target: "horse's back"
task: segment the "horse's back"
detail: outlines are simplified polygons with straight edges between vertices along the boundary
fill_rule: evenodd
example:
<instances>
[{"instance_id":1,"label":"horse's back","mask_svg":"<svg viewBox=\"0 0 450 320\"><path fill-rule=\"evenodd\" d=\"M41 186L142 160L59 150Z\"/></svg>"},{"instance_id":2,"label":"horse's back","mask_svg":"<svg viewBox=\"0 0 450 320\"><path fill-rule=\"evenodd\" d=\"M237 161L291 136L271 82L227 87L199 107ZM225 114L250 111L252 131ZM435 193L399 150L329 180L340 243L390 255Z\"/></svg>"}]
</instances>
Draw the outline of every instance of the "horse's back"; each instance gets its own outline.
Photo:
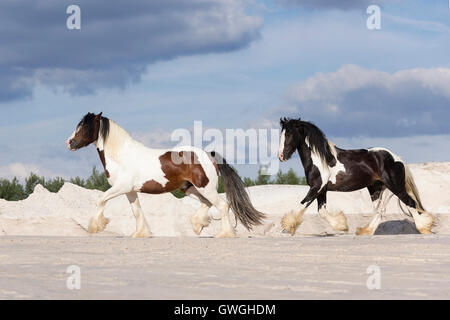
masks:
<instances>
[{"instance_id":1,"label":"horse's back","mask_svg":"<svg viewBox=\"0 0 450 320\"><path fill-rule=\"evenodd\" d=\"M337 148L337 160L342 164L346 171L339 171L336 175L334 183L330 182L328 184L328 190L333 191L343 191L345 192L358 190L364 188L378 180L380 176L379 165L377 160L371 152L367 149L358 149L346 150Z\"/></svg>"}]
</instances>

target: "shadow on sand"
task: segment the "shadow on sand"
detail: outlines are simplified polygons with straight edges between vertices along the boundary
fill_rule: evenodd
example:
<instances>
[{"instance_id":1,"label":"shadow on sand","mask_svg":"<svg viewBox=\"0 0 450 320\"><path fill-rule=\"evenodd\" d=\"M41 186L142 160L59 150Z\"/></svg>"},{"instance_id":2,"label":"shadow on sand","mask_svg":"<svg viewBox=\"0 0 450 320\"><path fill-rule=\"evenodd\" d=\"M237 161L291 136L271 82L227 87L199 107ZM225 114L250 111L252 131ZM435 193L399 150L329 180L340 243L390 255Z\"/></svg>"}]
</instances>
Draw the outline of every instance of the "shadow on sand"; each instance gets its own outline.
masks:
<instances>
[{"instance_id":1,"label":"shadow on sand","mask_svg":"<svg viewBox=\"0 0 450 320\"><path fill-rule=\"evenodd\" d=\"M420 233L416 228L414 223L407 219L403 219L405 220L396 220L383 222L379 225L374 234L375 235L388 235L409 234L420 234Z\"/></svg>"}]
</instances>

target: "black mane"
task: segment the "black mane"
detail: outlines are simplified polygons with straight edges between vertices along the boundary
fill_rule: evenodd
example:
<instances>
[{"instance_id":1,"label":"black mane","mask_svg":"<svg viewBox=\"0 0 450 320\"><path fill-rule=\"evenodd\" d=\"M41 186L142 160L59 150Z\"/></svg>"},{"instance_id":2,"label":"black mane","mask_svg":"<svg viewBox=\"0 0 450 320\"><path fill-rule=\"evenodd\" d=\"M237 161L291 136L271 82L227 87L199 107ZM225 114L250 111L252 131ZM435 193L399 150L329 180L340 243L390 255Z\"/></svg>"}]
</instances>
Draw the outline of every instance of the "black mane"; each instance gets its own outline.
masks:
<instances>
[{"instance_id":1,"label":"black mane","mask_svg":"<svg viewBox=\"0 0 450 320\"><path fill-rule=\"evenodd\" d=\"M93 136L95 128L95 121L96 115L93 113L88 112L83 118L82 118L77 127L81 126L85 128L85 130L88 130L89 137ZM105 142L109 134L110 128L110 126L109 119L106 117L100 116L101 125L100 128L99 135Z\"/></svg>"},{"instance_id":2,"label":"black mane","mask_svg":"<svg viewBox=\"0 0 450 320\"><path fill-rule=\"evenodd\" d=\"M321 158L325 160L327 164L333 166L335 162L335 158L333 154L329 143L325 135L316 125L311 122L286 118L282 118L280 124L281 122L282 129L291 128L297 128L299 132L302 139L308 138L308 142L310 147L314 152L318 153Z\"/></svg>"}]
</instances>

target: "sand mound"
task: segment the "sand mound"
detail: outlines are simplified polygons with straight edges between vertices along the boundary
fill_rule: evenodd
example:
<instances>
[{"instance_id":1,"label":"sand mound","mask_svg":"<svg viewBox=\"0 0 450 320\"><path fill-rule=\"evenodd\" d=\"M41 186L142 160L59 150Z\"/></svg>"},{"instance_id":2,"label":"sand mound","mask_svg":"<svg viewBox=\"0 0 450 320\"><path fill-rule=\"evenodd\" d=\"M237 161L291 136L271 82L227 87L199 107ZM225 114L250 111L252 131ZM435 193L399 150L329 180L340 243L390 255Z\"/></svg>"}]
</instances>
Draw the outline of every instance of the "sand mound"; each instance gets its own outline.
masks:
<instances>
[{"instance_id":1,"label":"sand mound","mask_svg":"<svg viewBox=\"0 0 450 320\"><path fill-rule=\"evenodd\" d=\"M87 190L67 182L58 193L51 193L38 184L31 196L21 201L7 201L0 199L0 234L15 235L80 236L85 236L88 223L95 211L95 203L102 192L95 190ZM155 195L139 194L141 204L153 235L158 236L195 236L188 219L200 205L196 200L189 198L178 199L170 194ZM248 188L254 206L268 215L266 223L249 232L238 223L237 232L239 236L287 236L281 233L280 220L285 213L296 209L308 190L308 186L269 185ZM410 165L425 208L439 217L439 224L435 231L443 233L450 232L449 222L450 204L450 163L427 163ZM347 215L350 232L354 232L355 228L368 222L372 214L372 204L367 190L348 193L328 192L328 209L333 212L343 211ZM108 202L105 211L105 216L112 219L105 231L94 236L109 235L131 235L135 229L135 220L129 204L124 195ZM387 208L386 220L398 220L383 222L377 230L377 234L416 233L414 226L401 212L397 204L397 199L393 198ZM305 221L298 229L298 234L314 234L333 233L332 229L317 216L317 204L313 203L306 212ZM213 220L210 226L203 231L202 236L211 236L217 233L220 227L219 221ZM213 208L209 211L213 217L218 217L218 212Z\"/></svg>"}]
</instances>

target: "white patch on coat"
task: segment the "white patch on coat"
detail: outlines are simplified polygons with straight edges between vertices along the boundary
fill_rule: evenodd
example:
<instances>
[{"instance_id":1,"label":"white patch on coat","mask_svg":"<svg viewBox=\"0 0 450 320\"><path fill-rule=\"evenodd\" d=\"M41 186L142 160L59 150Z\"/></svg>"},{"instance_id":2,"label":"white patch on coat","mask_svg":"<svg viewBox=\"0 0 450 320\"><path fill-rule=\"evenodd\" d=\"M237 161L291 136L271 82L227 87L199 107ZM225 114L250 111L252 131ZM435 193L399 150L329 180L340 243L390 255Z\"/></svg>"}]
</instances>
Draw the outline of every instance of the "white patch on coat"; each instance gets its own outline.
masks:
<instances>
[{"instance_id":1,"label":"white patch on coat","mask_svg":"<svg viewBox=\"0 0 450 320\"><path fill-rule=\"evenodd\" d=\"M346 171L344 164L338 160L337 152L334 144L330 142L328 142L331 151L333 155L336 160L336 164L335 166L330 168L330 181L334 184L336 184L337 180L337 175L342 172L343 173L347 172Z\"/></svg>"},{"instance_id":2,"label":"white patch on coat","mask_svg":"<svg viewBox=\"0 0 450 320\"><path fill-rule=\"evenodd\" d=\"M75 135L80 131L81 127L82 126L77 126L77 127L69 137L66 141L67 148L71 150L70 145L70 140L74 139Z\"/></svg>"},{"instance_id":3,"label":"white patch on coat","mask_svg":"<svg viewBox=\"0 0 450 320\"><path fill-rule=\"evenodd\" d=\"M335 149L334 144L329 143L333 155L336 161L336 165L330 168L326 163L325 159L322 158L310 145L308 137L306 137L305 140L306 145L310 148L311 152L311 156L313 163L318 169L320 173L322 181L321 189L330 181L335 185L337 180L337 175L341 172L345 173L345 168L344 164L340 162L337 158L337 153Z\"/></svg>"},{"instance_id":4,"label":"white patch on coat","mask_svg":"<svg viewBox=\"0 0 450 320\"><path fill-rule=\"evenodd\" d=\"M284 159L282 158L284 150L285 138L285 129L283 129L281 135L279 148L279 152L278 155L280 160Z\"/></svg>"},{"instance_id":5,"label":"white patch on coat","mask_svg":"<svg viewBox=\"0 0 450 320\"><path fill-rule=\"evenodd\" d=\"M168 181L163 171L159 157L168 152L173 151L191 151L195 153L200 164L203 168L209 180L217 181L217 175L216 170L207 152L201 149L189 146L178 147L173 149L152 149L135 140L121 127L110 119L110 129L108 137L105 142L101 137L94 143L101 152L103 149L106 163L105 166L110 175L108 182L112 185L119 184L126 188L130 188L130 191L139 191L147 181L152 180L159 183L164 187Z\"/></svg>"},{"instance_id":6,"label":"white patch on coat","mask_svg":"<svg viewBox=\"0 0 450 320\"><path fill-rule=\"evenodd\" d=\"M393 157L395 162L399 162L403 163L403 161L399 156L395 154L391 151L385 148L377 147L375 148L371 148L367 150L374 152L381 151L385 151L389 153Z\"/></svg>"},{"instance_id":7,"label":"white patch on coat","mask_svg":"<svg viewBox=\"0 0 450 320\"><path fill-rule=\"evenodd\" d=\"M311 152L311 157L314 167L315 165L318 169L321 177L322 183L319 191L328 183L330 176L330 168L325 164L323 160L317 152L310 146L309 139L310 138L306 137L305 140L306 145L308 146Z\"/></svg>"},{"instance_id":8,"label":"white patch on coat","mask_svg":"<svg viewBox=\"0 0 450 320\"><path fill-rule=\"evenodd\" d=\"M330 181L334 184L336 184L337 180L337 175L340 173L345 173L346 171L344 164L342 163L336 158L336 164L335 166L330 168Z\"/></svg>"}]
</instances>

